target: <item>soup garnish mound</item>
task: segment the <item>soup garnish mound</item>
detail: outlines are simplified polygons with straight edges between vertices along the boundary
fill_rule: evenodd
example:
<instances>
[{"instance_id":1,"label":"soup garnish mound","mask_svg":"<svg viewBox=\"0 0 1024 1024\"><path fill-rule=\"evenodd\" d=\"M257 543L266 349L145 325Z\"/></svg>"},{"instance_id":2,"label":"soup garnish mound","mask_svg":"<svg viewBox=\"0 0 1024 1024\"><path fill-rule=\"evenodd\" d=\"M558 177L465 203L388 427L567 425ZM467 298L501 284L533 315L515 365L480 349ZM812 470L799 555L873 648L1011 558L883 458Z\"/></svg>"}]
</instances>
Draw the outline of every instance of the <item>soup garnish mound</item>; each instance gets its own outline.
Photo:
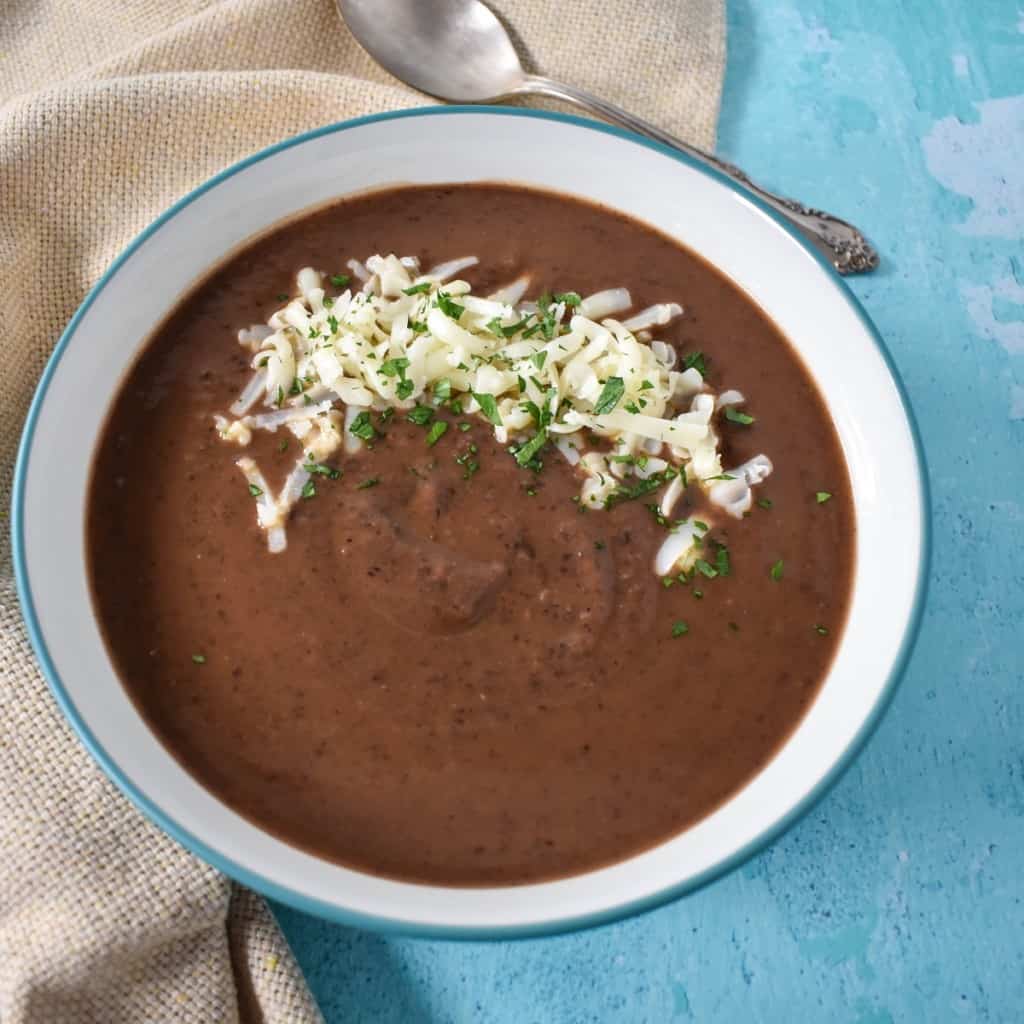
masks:
<instances>
[{"instance_id":1,"label":"soup garnish mound","mask_svg":"<svg viewBox=\"0 0 1024 1024\"><path fill-rule=\"evenodd\" d=\"M230 410L231 418L214 415L221 439L247 447L254 431L288 430L299 440L301 454L276 495L253 458L238 458L271 553L286 549L286 521L296 503L315 496L318 476L337 480L341 471L326 462L341 449L351 456L379 436L373 420L401 414L424 429L426 446L435 447L463 414L484 418L518 465L539 475L550 452L564 458L581 476L580 511L609 508L622 501L649 498L652 514L667 533L653 559L654 571L661 577L692 573L711 566L702 556L715 513L741 518L752 509L753 487L769 477L774 466L763 453L724 469L715 427L718 417L745 427L754 423L741 392L731 389L714 394L704 381L704 356L697 351L678 364L676 348L651 336L684 312L675 302L654 304L619 320L634 304L627 288L611 288L583 297L573 291L523 301L531 282L526 275L484 297L473 294L470 283L451 277L480 263L476 256L450 260L421 273L417 257L389 255L348 262L349 274L324 274L307 266L296 275L296 295L261 324L240 330L238 342L252 352L253 374ZM706 496L711 512L673 520L676 507L691 482ZM470 452L461 454L467 480L479 465Z\"/></svg>"}]
</instances>

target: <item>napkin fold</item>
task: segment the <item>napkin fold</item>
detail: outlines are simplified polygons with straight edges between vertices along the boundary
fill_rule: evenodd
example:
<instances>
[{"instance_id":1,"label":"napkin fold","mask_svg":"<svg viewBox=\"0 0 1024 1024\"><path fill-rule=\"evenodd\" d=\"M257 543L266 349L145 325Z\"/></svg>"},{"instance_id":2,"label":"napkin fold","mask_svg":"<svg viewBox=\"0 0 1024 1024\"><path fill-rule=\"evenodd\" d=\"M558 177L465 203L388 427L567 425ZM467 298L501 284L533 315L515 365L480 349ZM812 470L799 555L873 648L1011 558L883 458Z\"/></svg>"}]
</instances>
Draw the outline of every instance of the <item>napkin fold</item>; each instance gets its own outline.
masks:
<instances>
[{"instance_id":1,"label":"napkin fold","mask_svg":"<svg viewBox=\"0 0 1024 1024\"><path fill-rule=\"evenodd\" d=\"M433 102L390 79L356 44L327 0L7 0L0 24L0 510L9 508L14 455L31 395L53 346L73 312L119 251L162 211L209 176L260 148L316 126L372 112ZM0 1019L7 1024L119 1024L123 1022L316 1022L322 1017L264 901L198 860L141 816L95 766L56 707L30 649L13 586L7 530L0 536ZM712 148L725 58L724 0L500 0L492 5L513 29L525 59L538 71L582 86L706 148Z\"/></svg>"}]
</instances>

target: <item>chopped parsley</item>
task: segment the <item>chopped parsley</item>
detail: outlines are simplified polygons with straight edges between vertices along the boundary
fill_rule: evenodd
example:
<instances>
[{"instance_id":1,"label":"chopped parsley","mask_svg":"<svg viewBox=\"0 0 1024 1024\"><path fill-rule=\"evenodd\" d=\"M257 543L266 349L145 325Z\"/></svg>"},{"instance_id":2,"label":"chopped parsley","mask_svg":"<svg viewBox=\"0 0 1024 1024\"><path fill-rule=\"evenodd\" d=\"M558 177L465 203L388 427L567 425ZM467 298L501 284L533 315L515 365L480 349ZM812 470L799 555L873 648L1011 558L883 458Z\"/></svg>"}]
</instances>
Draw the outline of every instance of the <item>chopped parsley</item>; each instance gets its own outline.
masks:
<instances>
[{"instance_id":1,"label":"chopped parsley","mask_svg":"<svg viewBox=\"0 0 1024 1024\"><path fill-rule=\"evenodd\" d=\"M372 441L377 434L373 426L368 412L362 411L354 419L349 428L349 432L365 441Z\"/></svg>"},{"instance_id":2,"label":"chopped parsley","mask_svg":"<svg viewBox=\"0 0 1024 1024\"><path fill-rule=\"evenodd\" d=\"M433 420L434 412L430 407L418 404L406 414L406 420L420 426L426 426Z\"/></svg>"},{"instance_id":3,"label":"chopped parsley","mask_svg":"<svg viewBox=\"0 0 1024 1024\"><path fill-rule=\"evenodd\" d=\"M641 383L640 390L648 390L654 388L654 384L649 380L644 379Z\"/></svg>"},{"instance_id":4,"label":"chopped parsley","mask_svg":"<svg viewBox=\"0 0 1024 1024\"><path fill-rule=\"evenodd\" d=\"M693 353L686 355L683 360L684 369L694 368L700 373L702 377L707 377L707 363L708 361L702 352L698 351Z\"/></svg>"},{"instance_id":5,"label":"chopped parsley","mask_svg":"<svg viewBox=\"0 0 1024 1024\"><path fill-rule=\"evenodd\" d=\"M306 482L301 491L301 497L308 500L314 497L317 493L314 481L311 479Z\"/></svg>"},{"instance_id":6,"label":"chopped parsley","mask_svg":"<svg viewBox=\"0 0 1024 1024\"><path fill-rule=\"evenodd\" d=\"M667 529L672 528L673 524L663 515L657 503L648 503L647 506L657 524Z\"/></svg>"},{"instance_id":7,"label":"chopped parsley","mask_svg":"<svg viewBox=\"0 0 1024 1024\"><path fill-rule=\"evenodd\" d=\"M677 638L686 634L689 632L689 625L684 621L675 621L672 627L671 633L673 638Z\"/></svg>"},{"instance_id":8,"label":"chopped parsley","mask_svg":"<svg viewBox=\"0 0 1024 1024\"><path fill-rule=\"evenodd\" d=\"M443 291L439 291L436 296L437 306L442 312L453 320L458 321L465 311L466 308L454 302L449 294Z\"/></svg>"},{"instance_id":9,"label":"chopped parsley","mask_svg":"<svg viewBox=\"0 0 1024 1024\"><path fill-rule=\"evenodd\" d=\"M342 474L341 470L322 463L310 463L303 465L303 469L312 475L318 475L326 477L333 480L339 478Z\"/></svg>"},{"instance_id":10,"label":"chopped parsley","mask_svg":"<svg viewBox=\"0 0 1024 1024\"><path fill-rule=\"evenodd\" d=\"M730 422L745 426L749 426L755 422L755 418L743 412L736 409L732 406L727 406L725 410L725 419Z\"/></svg>"},{"instance_id":11,"label":"chopped parsley","mask_svg":"<svg viewBox=\"0 0 1024 1024\"><path fill-rule=\"evenodd\" d=\"M262 489L254 483L250 483L248 486L248 490L250 495L255 498L261 497L264 493Z\"/></svg>"},{"instance_id":12,"label":"chopped parsley","mask_svg":"<svg viewBox=\"0 0 1024 1024\"><path fill-rule=\"evenodd\" d=\"M426 281L416 284L402 290L404 295L414 295L429 292L431 285L431 281Z\"/></svg>"},{"instance_id":13,"label":"chopped parsley","mask_svg":"<svg viewBox=\"0 0 1024 1024\"><path fill-rule=\"evenodd\" d=\"M552 296L546 292L538 298L538 326L548 341L555 338L558 332L558 321L552 307Z\"/></svg>"},{"instance_id":14,"label":"chopped parsley","mask_svg":"<svg viewBox=\"0 0 1024 1024\"><path fill-rule=\"evenodd\" d=\"M535 457L548 441L547 429L541 429L528 441L522 445L516 450L515 455L516 462L523 467L529 466L533 461Z\"/></svg>"},{"instance_id":15,"label":"chopped parsley","mask_svg":"<svg viewBox=\"0 0 1024 1024\"><path fill-rule=\"evenodd\" d=\"M668 589L674 585L676 581L674 577L667 576L661 578L661 583L664 589Z\"/></svg>"},{"instance_id":16,"label":"chopped parsley","mask_svg":"<svg viewBox=\"0 0 1024 1024\"><path fill-rule=\"evenodd\" d=\"M599 551L604 550L606 546L604 541L598 540L594 542L595 549Z\"/></svg>"},{"instance_id":17,"label":"chopped parsley","mask_svg":"<svg viewBox=\"0 0 1024 1024\"><path fill-rule=\"evenodd\" d=\"M207 659L203 654L196 653L191 655L191 659L194 664L200 665L205 664Z\"/></svg>"},{"instance_id":18,"label":"chopped parsley","mask_svg":"<svg viewBox=\"0 0 1024 1024\"><path fill-rule=\"evenodd\" d=\"M434 446L448 430L449 425L447 421L443 420L437 420L431 425L426 438L428 446Z\"/></svg>"},{"instance_id":19,"label":"chopped parsley","mask_svg":"<svg viewBox=\"0 0 1024 1024\"><path fill-rule=\"evenodd\" d=\"M819 624L814 627L817 634L821 636L828 636L829 632L828 628L824 626Z\"/></svg>"},{"instance_id":20,"label":"chopped parsley","mask_svg":"<svg viewBox=\"0 0 1024 1024\"><path fill-rule=\"evenodd\" d=\"M493 395L473 392L470 392L472 397L476 400L485 416L494 426L502 426L503 422L497 407L497 403Z\"/></svg>"},{"instance_id":21,"label":"chopped parsley","mask_svg":"<svg viewBox=\"0 0 1024 1024\"><path fill-rule=\"evenodd\" d=\"M458 423L458 429L463 432L468 432L473 427L470 423L462 421Z\"/></svg>"},{"instance_id":22,"label":"chopped parsley","mask_svg":"<svg viewBox=\"0 0 1024 1024\"><path fill-rule=\"evenodd\" d=\"M635 456L631 454L625 454L621 455L614 455L608 456L608 461L622 464L635 465L642 469L646 467L650 457L645 455Z\"/></svg>"},{"instance_id":23,"label":"chopped parsley","mask_svg":"<svg viewBox=\"0 0 1024 1024\"><path fill-rule=\"evenodd\" d=\"M693 589L693 597L699 600L703 598L703 591L698 589Z\"/></svg>"},{"instance_id":24,"label":"chopped parsley","mask_svg":"<svg viewBox=\"0 0 1024 1024\"><path fill-rule=\"evenodd\" d=\"M673 475L670 470L662 473L655 473L631 487L621 485L609 494L605 501L605 507L610 508L621 502L639 498L656 490Z\"/></svg>"},{"instance_id":25,"label":"chopped parsley","mask_svg":"<svg viewBox=\"0 0 1024 1024\"><path fill-rule=\"evenodd\" d=\"M260 367L265 367L269 362L270 355L265 355L259 360L257 365Z\"/></svg>"},{"instance_id":26,"label":"chopped parsley","mask_svg":"<svg viewBox=\"0 0 1024 1024\"><path fill-rule=\"evenodd\" d=\"M351 280L350 275L340 274L330 275L330 281L333 286L340 288L349 284Z\"/></svg>"},{"instance_id":27,"label":"chopped parsley","mask_svg":"<svg viewBox=\"0 0 1024 1024\"><path fill-rule=\"evenodd\" d=\"M832 498L832 493L825 491L818 491L815 495L817 504L824 504Z\"/></svg>"},{"instance_id":28,"label":"chopped parsley","mask_svg":"<svg viewBox=\"0 0 1024 1024\"><path fill-rule=\"evenodd\" d=\"M444 377L436 381L433 387L433 396L439 402L443 402L448 401L451 397L452 386L450 378Z\"/></svg>"},{"instance_id":29,"label":"chopped parsley","mask_svg":"<svg viewBox=\"0 0 1024 1024\"><path fill-rule=\"evenodd\" d=\"M278 293L276 297L277 301L282 302L287 302L289 299L289 295L286 293Z\"/></svg>"},{"instance_id":30,"label":"chopped parsley","mask_svg":"<svg viewBox=\"0 0 1024 1024\"><path fill-rule=\"evenodd\" d=\"M734 476L726 473L721 474L705 478L704 477L704 482L709 482L722 480L723 481L733 480L736 479Z\"/></svg>"},{"instance_id":31,"label":"chopped parsley","mask_svg":"<svg viewBox=\"0 0 1024 1024\"><path fill-rule=\"evenodd\" d=\"M338 334L339 323L336 317L332 313L327 319L330 330L332 334Z\"/></svg>"},{"instance_id":32,"label":"chopped parsley","mask_svg":"<svg viewBox=\"0 0 1024 1024\"><path fill-rule=\"evenodd\" d=\"M731 563L728 549L725 545L719 543L717 546L715 566L719 576L726 577L730 575L731 571Z\"/></svg>"},{"instance_id":33,"label":"chopped parsley","mask_svg":"<svg viewBox=\"0 0 1024 1024\"><path fill-rule=\"evenodd\" d=\"M426 333L429 329L427 324L421 321L409 320L409 327L413 332L415 334L419 334Z\"/></svg>"},{"instance_id":34,"label":"chopped parsley","mask_svg":"<svg viewBox=\"0 0 1024 1024\"><path fill-rule=\"evenodd\" d=\"M533 354L530 358L531 361L538 371L542 370L545 364L547 356L547 352L542 350Z\"/></svg>"},{"instance_id":35,"label":"chopped parsley","mask_svg":"<svg viewBox=\"0 0 1024 1024\"><path fill-rule=\"evenodd\" d=\"M579 306L582 301L581 296L576 292L557 293L552 297L556 303L563 303L568 307L573 308Z\"/></svg>"},{"instance_id":36,"label":"chopped parsley","mask_svg":"<svg viewBox=\"0 0 1024 1024\"><path fill-rule=\"evenodd\" d=\"M404 400L410 397L415 388L414 384L411 380L405 379L398 382L396 389L396 394L399 400Z\"/></svg>"},{"instance_id":37,"label":"chopped parsley","mask_svg":"<svg viewBox=\"0 0 1024 1024\"><path fill-rule=\"evenodd\" d=\"M770 509L773 507L773 503L770 499L762 498L757 501L758 506L763 509Z\"/></svg>"},{"instance_id":38,"label":"chopped parsley","mask_svg":"<svg viewBox=\"0 0 1024 1024\"><path fill-rule=\"evenodd\" d=\"M605 383L601 393L593 409L594 415L602 415L612 412L621 400L625 390L624 380L620 377L610 377Z\"/></svg>"},{"instance_id":39,"label":"chopped parsley","mask_svg":"<svg viewBox=\"0 0 1024 1024\"><path fill-rule=\"evenodd\" d=\"M477 451L477 445L470 445L469 449L461 454L455 457L455 462L463 467L463 479L468 480L480 469L479 462L472 457Z\"/></svg>"},{"instance_id":40,"label":"chopped parsley","mask_svg":"<svg viewBox=\"0 0 1024 1024\"><path fill-rule=\"evenodd\" d=\"M280 442L278 446L278 451L283 453L287 450L289 442L287 438L283 438Z\"/></svg>"},{"instance_id":41,"label":"chopped parsley","mask_svg":"<svg viewBox=\"0 0 1024 1024\"><path fill-rule=\"evenodd\" d=\"M770 567L769 574L772 580L778 582L783 578L784 561L781 558Z\"/></svg>"},{"instance_id":42,"label":"chopped parsley","mask_svg":"<svg viewBox=\"0 0 1024 1024\"><path fill-rule=\"evenodd\" d=\"M704 576L709 579L717 577L720 572L705 559L697 559L694 564L695 569Z\"/></svg>"},{"instance_id":43,"label":"chopped parsley","mask_svg":"<svg viewBox=\"0 0 1024 1024\"><path fill-rule=\"evenodd\" d=\"M378 485L380 481L380 477L371 477L358 483L355 489L360 490L368 489Z\"/></svg>"},{"instance_id":44,"label":"chopped parsley","mask_svg":"<svg viewBox=\"0 0 1024 1024\"><path fill-rule=\"evenodd\" d=\"M409 358L401 357L386 360L381 365L379 369L380 374L387 377L397 377L401 380L405 380L405 371L410 364Z\"/></svg>"},{"instance_id":45,"label":"chopped parsley","mask_svg":"<svg viewBox=\"0 0 1024 1024\"><path fill-rule=\"evenodd\" d=\"M641 407L636 402L630 401L624 404L624 408L629 412L633 414L637 414L641 412Z\"/></svg>"}]
</instances>

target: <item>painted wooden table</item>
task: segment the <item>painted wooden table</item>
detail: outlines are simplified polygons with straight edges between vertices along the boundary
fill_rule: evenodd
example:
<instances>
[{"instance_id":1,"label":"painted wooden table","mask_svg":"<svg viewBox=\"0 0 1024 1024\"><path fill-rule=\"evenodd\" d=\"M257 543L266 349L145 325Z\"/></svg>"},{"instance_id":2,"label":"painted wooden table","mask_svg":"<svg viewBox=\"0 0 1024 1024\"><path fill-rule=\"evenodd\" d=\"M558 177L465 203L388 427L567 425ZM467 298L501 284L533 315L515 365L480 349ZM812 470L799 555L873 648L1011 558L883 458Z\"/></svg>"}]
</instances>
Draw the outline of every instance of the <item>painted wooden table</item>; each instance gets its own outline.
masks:
<instances>
[{"instance_id":1,"label":"painted wooden table","mask_svg":"<svg viewBox=\"0 0 1024 1024\"><path fill-rule=\"evenodd\" d=\"M410 1024L609 1021L818 1022L885 1024L891 1022L1024 1021L1024 231L1024 5L1012 0L729 0L729 55L719 149L769 186L845 215L866 229L884 255L884 270L853 282L904 376L923 433L933 489L934 559L925 625L901 689L879 732L837 788L779 843L711 888L639 919L574 936L509 944L452 944L377 937L345 929L279 907L280 918L331 1024L358 1021Z\"/></svg>"}]
</instances>

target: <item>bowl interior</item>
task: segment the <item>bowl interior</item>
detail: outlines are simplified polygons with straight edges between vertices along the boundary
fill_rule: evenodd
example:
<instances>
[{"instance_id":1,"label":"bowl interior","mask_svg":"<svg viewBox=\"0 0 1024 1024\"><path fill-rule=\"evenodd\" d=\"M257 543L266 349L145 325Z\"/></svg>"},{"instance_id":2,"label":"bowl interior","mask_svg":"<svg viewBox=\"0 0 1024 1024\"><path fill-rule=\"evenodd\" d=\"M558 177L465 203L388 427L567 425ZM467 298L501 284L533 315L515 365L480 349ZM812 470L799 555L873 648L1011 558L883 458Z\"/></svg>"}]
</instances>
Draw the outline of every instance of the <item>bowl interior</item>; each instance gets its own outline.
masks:
<instances>
[{"instance_id":1,"label":"bowl interior","mask_svg":"<svg viewBox=\"0 0 1024 1024\"><path fill-rule=\"evenodd\" d=\"M133 800L188 847L240 880L299 907L351 922L435 934L502 935L553 930L621 915L694 887L756 849L797 815L849 759L884 705L909 643L920 599L924 551L924 478L911 421L880 343L852 298L830 271L767 212L733 188L667 151L581 120L516 111L444 108L346 122L282 144L234 167L183 200L143 234L113 266L76 315L48 368L28 421L17 471L15 506L15 569L34 644L57 697L92 752ZM605 203L660 228L718 266L756 300L796 346L830 405L852 479L858 534L854 595L846 630L822 692L787 744L763 771L713 815L670 841L619 864L566 880L504 889L446 889L375 878L318 860L270 836L220 804L177 764L140 719L113 671L92 614L84 555L83 519L91 455L117 382L152 329L186 289L222 255L279 220L336 196L390 184L502 179L562 191Z\"/></svg>"}]
</instances>

